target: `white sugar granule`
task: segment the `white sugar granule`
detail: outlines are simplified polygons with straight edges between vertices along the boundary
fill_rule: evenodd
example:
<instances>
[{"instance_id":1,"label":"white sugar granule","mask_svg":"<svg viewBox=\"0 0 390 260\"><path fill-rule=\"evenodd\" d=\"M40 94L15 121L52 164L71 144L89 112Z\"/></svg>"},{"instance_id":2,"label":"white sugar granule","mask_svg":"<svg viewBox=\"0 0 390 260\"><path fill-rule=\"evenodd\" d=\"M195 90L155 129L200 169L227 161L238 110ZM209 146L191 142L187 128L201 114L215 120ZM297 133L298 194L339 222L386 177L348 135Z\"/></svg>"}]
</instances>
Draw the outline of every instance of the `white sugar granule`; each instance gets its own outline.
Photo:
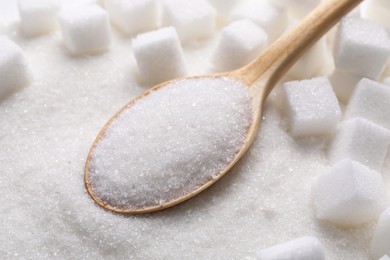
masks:
<instances>
[{"instance_id":1,"label":"white sugar granule","mask_svg":"<svg viewBox=\"0 0 390 260\"><path fill-rule=\"evenodd\" d=\"M147 89L134 83L135 64L131 57L130 40L113 31L113 44L110 51L101 55L73 58L66 55L59 32L30 40L17 36L17 28L12 25L4 31L23 49L34 76L34 82L0 103L0 259L181 259L222 259L255 259L255 251L302 236L317 236L325 248L327 260L369 260L368 252L376 221L351 230L339 229L326 222L320 222L315 219L310 201L311 183L317 175L327 170L325 150L329 140L320 138L296 140L287 133L284 120L287 116L282 114L281 88L274 89L265 106L259 133L253 145L231 172L209 188L190 200L169 209L151 214L126 217L103 210L92 201L86 192L83 180L83 172L86 156L98 131L111 115L132 98ZM185 46L185 54L189 64L190 75L210 73L206 66L217 39L216 35L212 38ZM0 1L0 20L11 15L2 15L11 0ZM389 176L390 163L388 160L382 174Z\"/></svg>"},{"instance_id":2,"label":"white sugar granule","mask_svg":"<svg viewBox=\"0 0 390 260\"><path fill-rule=\"evenodd\" d=\"M231 162L238 150L242 147L252 116L249 93L241 81L219 77L217 78L188 79L175 81L140 99L122 113L107 129L93 150L90 171L90 177L93 193L99 198L113 206L123 209L130 209L158 205L185 195L213 178Z\"/></svg>"}]
</instances>

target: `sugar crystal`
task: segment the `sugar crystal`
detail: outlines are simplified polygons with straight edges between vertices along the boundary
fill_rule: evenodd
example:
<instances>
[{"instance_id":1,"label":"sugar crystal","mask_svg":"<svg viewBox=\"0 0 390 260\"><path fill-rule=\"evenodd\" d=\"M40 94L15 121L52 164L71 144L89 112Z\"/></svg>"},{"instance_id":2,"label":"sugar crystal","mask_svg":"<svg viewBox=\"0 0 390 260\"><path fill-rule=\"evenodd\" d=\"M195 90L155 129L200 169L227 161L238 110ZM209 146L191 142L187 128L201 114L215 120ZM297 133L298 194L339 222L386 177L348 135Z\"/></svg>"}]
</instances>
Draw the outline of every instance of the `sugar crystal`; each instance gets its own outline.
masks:
<instances>
[{"instance_id":1,"label":"sugar crystal","mask_svg":"<svg viewBox=\"0 0 390 260\"><path fill-rule=\"evenodd\" d=\"M92 160L90 170L90 179L95 195L112 206L128 209L158 205L179 197L195 189L213 178L230 163L243 143L247 129L251 119L250 99L248 93L242 83L228 78L206 78L175 81L141 99L122 113L107 129L92 153Z\"/></svg>"}]
</instances>

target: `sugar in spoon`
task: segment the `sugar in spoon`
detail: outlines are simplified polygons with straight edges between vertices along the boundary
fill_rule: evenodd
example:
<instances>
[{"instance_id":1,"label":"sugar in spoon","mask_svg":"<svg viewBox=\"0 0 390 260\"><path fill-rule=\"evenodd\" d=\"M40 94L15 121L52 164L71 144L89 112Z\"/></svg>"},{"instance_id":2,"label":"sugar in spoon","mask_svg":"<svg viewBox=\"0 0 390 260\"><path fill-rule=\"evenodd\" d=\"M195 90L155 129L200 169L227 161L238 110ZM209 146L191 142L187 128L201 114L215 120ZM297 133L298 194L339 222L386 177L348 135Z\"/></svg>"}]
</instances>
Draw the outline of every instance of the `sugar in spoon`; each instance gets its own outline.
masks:
<instances>
[{"instance_id":1,"label":"sugar in spoon","mask_svg":"<svg viewBox=\"0 0 390 260\"><path fill-rule=\"evenodd\" d=\"M146 213L160 210L170 207L187 200L209 187L218 180L233 167L246 152L254 141L262 118L263 106L268 95L279 79L283 76L299 57L346 14L363 0L329 0L324 2L315 9L296 26L287 32L276 41L264 52L250 64L240 69L224 73L193 77L165 82L154 87L133 99L111 118L99 133L91 148L86 161L84 178L87 191L93 200L102 207L111 211L124 214L133 214ZM144 183L131 183L119 180L117 184L112 185L107 181L110 175L118 174L114 164L109 172L106 166L113 162L105 162L105 156L116 156L111 154L98 154L99 146L110 145L107 136L114 131L120 120L132 113L148 97L164 91L173 84L180 87L180 84L201 79L221 79L229 83L229 80L240 83L250 96L248 110L252 114L242 141L233 154L221 169L217 169L200 183L193 184L191 175L186 179L186 175L180 176L180 183L171 184L159 194L153 193L154 178L158 184L159 170L154 169L155 175L148 179L150 186ZM143 160L143 165L153 164L154 158L134 158L135 161ZM126 178L127 174L145 174L140 170L134 172L117 175ZM187 157L185 161L175 163L182 164L196 159ZM147 201L149 193L154 195L153 200ZM119 132L122 138L127 138L126 133ZM124 182L129 185L124 187L125 191L121 191ZM129 124L138 125L138 121L133 121ZM126 189L138 191L126 193ZM177 187L184 187L181 192ZM200 160L199 167L203 165ZM110 148L115 152L115 147ZM142 133L136 135L142 137ZM171 162L166 162L167 166ZM105 166L100 169L100 165ZM133 197L137 197L136 201Z\"/></svg>"}]
</instances>

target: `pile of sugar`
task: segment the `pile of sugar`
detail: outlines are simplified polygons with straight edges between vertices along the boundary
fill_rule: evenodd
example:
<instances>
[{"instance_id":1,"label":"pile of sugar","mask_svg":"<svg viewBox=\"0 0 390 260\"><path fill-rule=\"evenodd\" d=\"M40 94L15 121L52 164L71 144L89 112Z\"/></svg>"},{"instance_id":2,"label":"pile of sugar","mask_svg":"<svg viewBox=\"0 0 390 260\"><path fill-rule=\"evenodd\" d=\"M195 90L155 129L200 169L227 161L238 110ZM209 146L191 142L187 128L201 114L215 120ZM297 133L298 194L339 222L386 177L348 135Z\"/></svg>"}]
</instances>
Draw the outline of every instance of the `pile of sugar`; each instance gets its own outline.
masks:
<instances>
[{"instance_id":1,"label":"pile of sugar","mask_svg":"<svg viewBox=\"0 0 390 260\"><path fill-rule=\"evenodd\" d=\"M89 175L93 193L99 198L110 205L124 209L132 209L158 205L180 197L194 190L212 179L232 161L235 155L242 145L252 117L249 94L245 86L239 81L223 77L213 78L190 79L175 81L140 99L117 117L106 130L92 152Z\"/></svg>"},{"instance_id":2,"label":"pile of sugar","mask_svg":"<svg viewBox=\"0 0 390 260\"><path fill-rule=\"evenodd\" d=\"M34 75L34 79L30 85L0 103L0 258L42 259L253 259L257 250L302 236L316 236L326 249L326 256L328 260L344 259L365 260L369 258L367 250L373 235L375 223L370 223L351 230L343 230L315 219L310 201L311 185L317 175L327 170L326 148L329 142L328 138L320 138L296 140L286 131L285 115L281 114L281 88L276 88L267 101L259 134L251 149L231 172L207 190L190 200L176 207L150 215L125 217L107 212L95 205L86 192L83 181L83 169L87 153L97 133L110 116L129 100L146 89L135 83L134 77L135 65L131 57L130 39L114 32L111 52L91 57L69 57L61 46L61 37L59 33L28 40L17 33L15 24L0 29L8 34L23 50ZM217 38L215 37L184 46L190 75L209 72L206 68ZM12 1L0 1L0 7L10 5L8 9L0 8L0 13L6 10L17 10L12 5ZM388 185L390 164L388 159L383 171ZM11 13L0 17L14 19L17 15ZM0 27L8 21L0 21Z\"/></svg>"}]
</instances>

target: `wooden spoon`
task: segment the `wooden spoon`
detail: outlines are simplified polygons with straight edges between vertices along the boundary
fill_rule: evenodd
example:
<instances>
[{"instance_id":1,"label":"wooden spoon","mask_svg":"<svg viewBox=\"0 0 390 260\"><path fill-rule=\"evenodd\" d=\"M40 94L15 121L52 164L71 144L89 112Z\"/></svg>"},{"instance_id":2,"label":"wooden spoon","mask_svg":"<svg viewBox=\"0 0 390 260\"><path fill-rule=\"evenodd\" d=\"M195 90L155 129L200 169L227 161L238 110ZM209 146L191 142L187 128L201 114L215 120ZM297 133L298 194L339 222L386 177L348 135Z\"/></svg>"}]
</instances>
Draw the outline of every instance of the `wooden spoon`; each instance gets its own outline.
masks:
<instances>
[{"instance_id":1,"label":"wooden spoon","mask_svg":"<svg viewBox=\"0 0 390 260\"><path fill-rule=\"evenodd\" d=\"M214 183L233 167L249 148L255 139L262 118L263 106L266 98L279 79L283 76L299 57L345 15L363 0L328 0L323 3L302 20L302 22L292 29L287 32L270 46L267 50L250 64L240 69L225 73L211 75L199 76L197 77L228 77L242 81L247 87L252 99L252 105L253 119L249 128L243 145L229 165L219 173L217 177L210 180L199 187L183 196L177 198L162 204L140 208L130 209L124 209L110 205L95 195L90 180L90 170L92 166L91 155L97 143L104 134L108 126L124 111L134 104L134 102L170 83L166 82L152 88L131 101L111 118L98 135L90 151L86 162L85 171L85 183L87 191L95 202L103 208L119 213L126 214L131 214L146 213L161 210L173 206L190 198L204 190Z\"/></svg>"}]
</instances>

